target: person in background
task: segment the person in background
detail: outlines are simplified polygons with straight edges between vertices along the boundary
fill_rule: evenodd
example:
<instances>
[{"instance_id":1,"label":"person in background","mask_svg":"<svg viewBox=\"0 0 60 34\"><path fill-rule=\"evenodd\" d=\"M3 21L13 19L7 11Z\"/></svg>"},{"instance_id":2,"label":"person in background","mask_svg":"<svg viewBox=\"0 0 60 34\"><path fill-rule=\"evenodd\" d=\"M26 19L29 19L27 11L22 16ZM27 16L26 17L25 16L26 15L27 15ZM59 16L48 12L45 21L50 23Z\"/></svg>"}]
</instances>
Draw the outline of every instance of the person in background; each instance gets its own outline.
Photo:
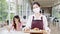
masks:
<instances>
[{"instance_id":1,"label":"person in background","mask_svg":"<svg viewBox=\"0 0 60 34\"><path fill-rule=\"evenodd\" d=\"M11 28L12 29L16 31L20 31L22 28L22 24L18 15L16 15L15 17L14 15L13 22Z\"/></svg>"},{"instance_id":2,"label":"person in background","mask_svg":"<svg viewBox=\"0 0 60 34\"><path fill-rule=\"evenodd\" d=\"M24 19L26 19L26 16L23 16Z\"/></svg>"},{"instance_id":3,"label":"person in background","mask_svg":"<svg viewBox=\"0 0 60 34\"><path fill-rule=\"evenodd\" d=\"M7 25L9 25L9 20L7 20Z\"/></svg>"},{"instance_id":4,"label":"person in background","mask_svg":"<svg viewBox=\"0 0 60 34\"><path fill-rule=\"evenodd\" d=\"M32 6L33 6L33 15L30 15L27 22L26 27L23 29L26 31L31 30L29 29L36 30L45 30L49 33L47 34L50 34L50 29L49 29L47 20L46 16L41 13L41 7L39 3L38 2L34 2ZM44 34L42 33L29 33L32 34Z\"/></svg>"},{"instance_id":5,"label":"person in background","mask_svg":"<svg viewBox=\"0 0 60 34\"><path fill-rule=\"evenodd\" d=\"M27 20L26 21L26 16L23 16L23 21L22 19L23 24L23 28L24 28Z\"/></svg>"}]
</instances>

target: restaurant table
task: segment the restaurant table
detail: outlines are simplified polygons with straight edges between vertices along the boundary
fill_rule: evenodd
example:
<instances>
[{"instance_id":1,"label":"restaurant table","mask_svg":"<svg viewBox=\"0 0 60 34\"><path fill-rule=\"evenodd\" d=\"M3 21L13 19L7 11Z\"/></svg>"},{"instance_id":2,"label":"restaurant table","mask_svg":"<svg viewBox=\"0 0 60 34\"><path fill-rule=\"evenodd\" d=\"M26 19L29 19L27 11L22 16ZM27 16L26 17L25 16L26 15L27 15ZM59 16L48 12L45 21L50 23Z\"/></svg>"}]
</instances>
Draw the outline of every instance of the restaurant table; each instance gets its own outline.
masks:
<instances>
[{"instance_id":1,"label":"restaurant table","mask_svg":"<svg viewBox=\"0 0 60 34\"><path fill-rule=\"evenodd\" d=\"M35 30L25 31L14 31L12 30L8 31L7 29L3 28L1 29L0 30L0 34L25 34L36 33L40 33L47 34L45 30L33 31Z\"/></svg>"},{"instance_id":2,"label":"restaurant table","mask_svg":"<svg viewBox=\"0 0 60 34\"><path fill-rule=\"evenodd\" d=\"M0 31L0 34L28 34L30 33L26 33L22 31L10 31L10 32L6 30L2 30L4 31Z\"/></svg>"},{"instance_id":3,"label":"restaurant table","mask_svg":"<svg viewBox=\"0 0 60 34\"><path fill-rule=\"evenodd\" d=\"M0 29L0 34L28 34L30 33L26 33L23 31L13 31L12 28L9 32L8 29L5 27L1 28Z\"/></svg>"}]
</instances>

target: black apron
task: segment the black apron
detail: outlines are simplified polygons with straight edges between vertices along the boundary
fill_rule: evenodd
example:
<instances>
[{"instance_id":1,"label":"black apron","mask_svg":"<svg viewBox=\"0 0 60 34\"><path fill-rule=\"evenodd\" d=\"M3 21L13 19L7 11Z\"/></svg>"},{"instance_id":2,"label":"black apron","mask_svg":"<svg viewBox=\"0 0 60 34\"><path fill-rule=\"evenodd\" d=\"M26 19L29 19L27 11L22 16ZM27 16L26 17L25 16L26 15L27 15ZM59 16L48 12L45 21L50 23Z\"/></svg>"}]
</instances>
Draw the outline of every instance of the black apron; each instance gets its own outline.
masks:
<instances>
[{"instance_id":1,"label":"black apron","mask_svg":"<svg viewBox=\"0 0 60 34\"><path fill-rule=\"evenodd\" d=\"M43 18L41 16L41 20L34 20L34 16L33 15L32 26L31 24L31 29L38 28L41 30L43 30ZM29 33L32 34L44 34L42 33Z\"/></svg>"}]
</instances>

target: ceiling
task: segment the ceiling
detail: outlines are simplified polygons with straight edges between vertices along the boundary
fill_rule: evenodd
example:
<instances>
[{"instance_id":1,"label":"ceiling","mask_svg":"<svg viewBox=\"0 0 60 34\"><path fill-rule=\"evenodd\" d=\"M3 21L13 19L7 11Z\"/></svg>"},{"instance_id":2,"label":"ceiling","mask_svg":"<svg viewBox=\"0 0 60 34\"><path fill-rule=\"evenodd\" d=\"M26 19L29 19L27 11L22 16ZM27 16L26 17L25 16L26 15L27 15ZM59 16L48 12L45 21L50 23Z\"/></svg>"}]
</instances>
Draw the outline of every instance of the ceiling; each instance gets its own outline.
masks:
<instances>
[{"instance_id":1,"label":"ceiling","mask_svg":"<svg viewBox=\"0 0 60 34\"><path fill-rule=\"evenodd\" d=\"M43 7L52 7L54 4L55 3L59 2L57 1L59 0L31 0L31 3L36 2L41 3L39 4Z\"/></svg>"}]
</instances>

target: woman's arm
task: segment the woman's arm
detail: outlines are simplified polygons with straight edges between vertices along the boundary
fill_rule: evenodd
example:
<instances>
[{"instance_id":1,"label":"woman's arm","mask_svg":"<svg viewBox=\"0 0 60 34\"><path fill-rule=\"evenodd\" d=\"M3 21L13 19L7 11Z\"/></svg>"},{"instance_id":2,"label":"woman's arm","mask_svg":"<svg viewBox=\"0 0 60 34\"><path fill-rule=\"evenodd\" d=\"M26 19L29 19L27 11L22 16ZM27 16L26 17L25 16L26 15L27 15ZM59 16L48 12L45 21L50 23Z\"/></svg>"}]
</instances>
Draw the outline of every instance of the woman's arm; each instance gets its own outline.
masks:
<instances>
[{"instance_id":1,"label":"woman's arm","mask_svg":"<svg viewBox=\"0 0 60 34\"><path fill-rule=\"evenodd\" d=\"M44 29L50 33L51 30L50 30L48 26L48 22L46 16L43 16L43 17Z\"/></svg>"}]
</instances>

